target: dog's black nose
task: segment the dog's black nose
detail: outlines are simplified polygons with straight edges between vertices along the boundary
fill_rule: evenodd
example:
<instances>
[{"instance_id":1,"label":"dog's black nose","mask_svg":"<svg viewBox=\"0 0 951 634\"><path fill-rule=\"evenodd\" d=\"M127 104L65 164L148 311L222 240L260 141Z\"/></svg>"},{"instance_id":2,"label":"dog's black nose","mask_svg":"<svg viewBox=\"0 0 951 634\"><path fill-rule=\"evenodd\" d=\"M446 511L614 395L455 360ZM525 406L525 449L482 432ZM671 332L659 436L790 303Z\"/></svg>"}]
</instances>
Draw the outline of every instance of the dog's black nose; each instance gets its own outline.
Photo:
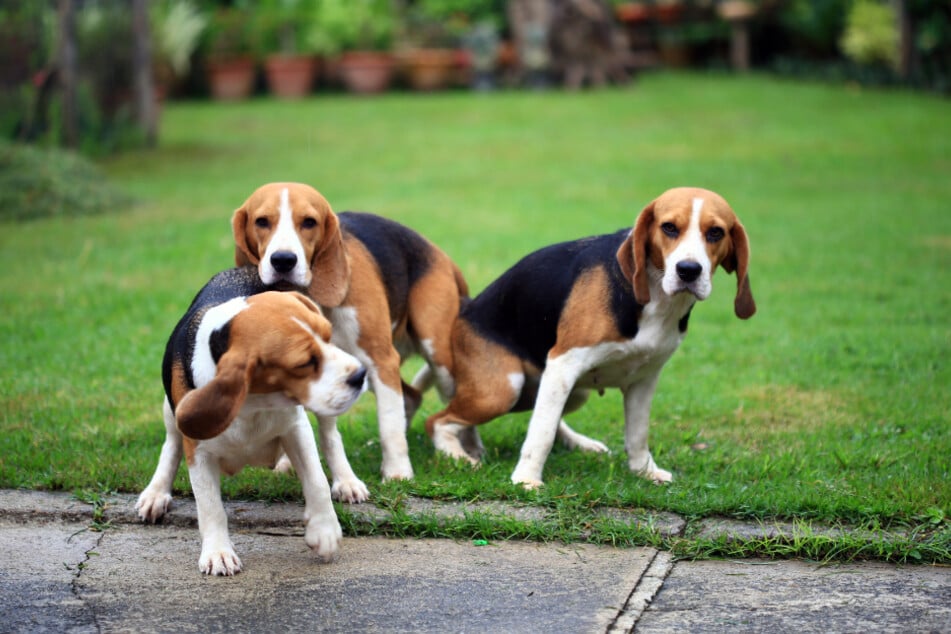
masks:
<instances>
[{"instance_id":1,"label":"dog's black nose","mask_svg":"<svg viewBox=\"0 0 951 634\"><path fill-rule=\"evenodd\" d=\"M687 283L693 282L699 277L703 270L702 265L696 262L688 260L684 260L677 263L676 270L679 278L683 281Z\"/></svg>"},{"instance_id":2,"label":"dog's black nose","mask_svg":"<svg viewBox=\"0 0 951 634\"><path fill-rule=\"evenodd\" d=\"M363 387L367 371L362 365L358 370L353 373L346 381L347 385L355 389L360 389Z\"/></svg>"},{"instance_id":3,"label":"dog's black nose","mask_svg":"<svg viewBox=\"0 0 951 634\"><path fill-rule=\"evenodd\" d=\"M292 270L296 264L298 258L294 253L286 251L279 251L272 254L270 261L275 270L281 273L286 273Z\"/></svg>"}]
</instances>

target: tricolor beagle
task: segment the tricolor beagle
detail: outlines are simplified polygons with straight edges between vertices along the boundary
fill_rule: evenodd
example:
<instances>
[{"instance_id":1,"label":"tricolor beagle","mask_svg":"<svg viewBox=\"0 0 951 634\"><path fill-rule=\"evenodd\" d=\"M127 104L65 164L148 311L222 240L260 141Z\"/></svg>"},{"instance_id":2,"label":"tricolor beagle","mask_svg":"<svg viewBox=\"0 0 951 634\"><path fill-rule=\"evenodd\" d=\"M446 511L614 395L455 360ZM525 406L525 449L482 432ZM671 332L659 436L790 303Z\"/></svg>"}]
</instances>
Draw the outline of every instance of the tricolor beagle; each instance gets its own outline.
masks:
<instances>
[{"instance_id":1,"label":"tricolor beagle","mask_svg":"<svg viewBox=\"0 0 951 634\"><path fill-rule=\"evenodd\" d=\"M625 407L625 444L630 470L658 482L671 481L671 473L656 466L647 443L650 405L661 369L683 339L692 306L712 293L711 276L718 265L737 275L736 315L745 320L756 312L747 273L749 253L747 233L726 201L715 193L700 189L670 189L643 209L633 229L551 246L526 256L464 307L452 333L456 392L446 409L428 418L427 429L439 451L476 463L480 457L479 448L466 445L459 432L511 411L534 409L512 481L530 488L542 485L542 469L557 434L570 446L605 451L606 447L569 429L561 417L583 404L589 390L618 387L623 391Z\"/></svg>"},{"instance_id":2,"label":"tricolor beagle","mask_svg":"<svg viewBox=\"0 0 951 634\"><path fill-rule=\"evenodd\" d=\"M258 188L233 215L232 222L237 265L254 264L264 284L307 290L333 323L333 342L359 359L368 369L369 384L376 396L382 455L381 473L384 479L408 479L413 477L406 438L407 425L420 402L420 392L435 382L440 395L447 401L454 391L450 334L463 297L469 292L459 269L444 252L417 233L397 223L372 214L347 212L336 215L325 198L312 187L296 183L272 183ZM400 368L403 357L416 351L428 362L410 387L401 382Z\"/></svg>"},{"instance_id":3,"label":"tricolor beagle","mask_svg":"<svg viewBox=\"0 0 951 634\"><path fill-rule=\"evenodd\" d=\"M368 488L352 473L334 418L349 408L363 391L366 371L355 358L329 343L332 328L315 303L300 293L268 292L252 266L220 272L201 290L169 338L161 368L166 396L164 407L166 437L155 473L135 506L141 519L155 523L169 508L173 482L184 451L197 508L202 544L199 566L202 573L231 576L242 569L230 539L220 492L220 473L235 474L247 465L272 467L285 452L300 478L305 499L306 542L322 558L333 558L343 537L330 497L356 503L368 499ZM304 408L318 415L322 452L333 475L332 490L320 465L314 434Z\"/></svg>"}]
</instances>

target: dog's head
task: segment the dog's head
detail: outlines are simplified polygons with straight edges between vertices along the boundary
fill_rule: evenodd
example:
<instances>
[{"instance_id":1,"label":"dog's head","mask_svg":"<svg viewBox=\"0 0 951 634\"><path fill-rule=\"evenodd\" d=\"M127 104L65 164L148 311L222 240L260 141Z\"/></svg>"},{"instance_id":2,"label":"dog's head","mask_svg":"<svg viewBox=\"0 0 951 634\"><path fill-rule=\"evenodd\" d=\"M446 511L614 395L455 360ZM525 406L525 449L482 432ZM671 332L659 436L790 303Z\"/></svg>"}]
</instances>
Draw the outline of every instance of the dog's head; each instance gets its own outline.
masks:
<instances>
[{"instance_id":1,"label":"dog's head","mask_svg":"<svg viewBox=\"0 0 951 634\"><path fill-rule=\"evenodd\" d=\"M303 289L321 305L329 307L338 306L344 299L349 288L350 270L344 247L338 219L327 200L311 186L297 183L270 183L257 189L232 216L232 227L236 247L234 260L238 266L250 264L256 265L262 282L267 285Z\"/></svg>"},{"instance_id":2,"label":"dog's head","mask_svg":"<svg viewBox=\"0 0 951 634\"><path fill-rule=\"evenodd\" d=\"M208 344L218 359L214 379L187 393L175 410L178 429L188 437L199 440L211 438L225 431L238 414L249 394L276 394L282 396L288 406L299 404L319 415L336 416L347 410L364 389L366 371L354 357L330 343L331 326L316 304L301 293L272 291L245 298L246 304L230 320L211 334Z\"/></svg>"},{"instance_id":3,"label":"dog's head","mask_svg":"<svg viewBox=\"0 0 951 634\"><path fill-rule=\"evenodd\" d=\"M734 304L735 314L742 319L750 318L756 311L748 277L749 243L745 229L727 202L715 192L697 188L675 188L667 191L645 207L638 217L631 234L618 251L617 257L622 270L632 283L637 301L646 305L651 299L650 283L651 265L659 278L659 286L665 294L672 295L683 292L690 292L699 300L707 299L712 290L712 275L718 265L737 276L737 292Z\"/></svg>"}]
</instances>

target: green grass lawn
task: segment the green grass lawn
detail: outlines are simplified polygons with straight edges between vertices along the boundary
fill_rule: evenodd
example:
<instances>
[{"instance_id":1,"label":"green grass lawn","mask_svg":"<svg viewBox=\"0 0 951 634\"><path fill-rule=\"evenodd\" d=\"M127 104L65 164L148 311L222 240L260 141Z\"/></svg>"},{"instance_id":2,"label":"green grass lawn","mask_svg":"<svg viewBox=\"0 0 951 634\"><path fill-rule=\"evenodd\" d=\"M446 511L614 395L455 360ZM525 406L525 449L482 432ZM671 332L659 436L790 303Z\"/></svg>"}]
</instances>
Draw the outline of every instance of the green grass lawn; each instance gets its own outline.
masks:
<instances>
[{"instance_id":1,"label":"green grass lawn","mask_svg":"<svg viewBox=\"0 0 951 634\"><path fill-rule=\"evenodd\" d=\"M951 103L930 96L788 82L769 78L655 74L628 89L588 93L396 94L368 99L323 95L300 102L170 103L161 117L161 149L112 158L102 167L139 205L85 217L2 224L0 239L0 487L137 492L149 481L162 442L160 362L166 338L193 296L212 274L232 264L231 212L259 185L272 180L301 180L317 187L337 210L360 209L386 215L421 231L452 255L476 292L523 255L546 244L631 226L641 207L670 186L693 185L717 190L731 203L749 231L752 249L750 276L760 312L746 323L732 316L734 277L718 272L713 297L693 310L689 335L663 373L652 411L651 445L658 464L675 472L675 483L661 488L636 478L625 469L621 397L609 392L567 418L575 428L610 445L610 457L555 450L545 465L546 488L528 493L508 483L527 425L527 415L510 415L480 428L489 452L477 472L436 457L420 421L440 406L431 394L409 433L414 482L381 485L374 399L368 395L340 422L349 457L376 499L392 502L407 494L443 499L518 500L570 517L566 525L579 526L601 505L672 511L694 518L721 516L912 529L929 544L924 559L951 560L951 415ZM297 480L250 469L224 485L228 497L300 499ZM610 538L566 529L564 536L634 543L644 537L632 533ZM479 529L497 537L520 536L520 529L502 526ZM175 485L179 494L190 492L184 467ZM888 558L916 559L898 547Z\"/></svg>"}]
</instances>

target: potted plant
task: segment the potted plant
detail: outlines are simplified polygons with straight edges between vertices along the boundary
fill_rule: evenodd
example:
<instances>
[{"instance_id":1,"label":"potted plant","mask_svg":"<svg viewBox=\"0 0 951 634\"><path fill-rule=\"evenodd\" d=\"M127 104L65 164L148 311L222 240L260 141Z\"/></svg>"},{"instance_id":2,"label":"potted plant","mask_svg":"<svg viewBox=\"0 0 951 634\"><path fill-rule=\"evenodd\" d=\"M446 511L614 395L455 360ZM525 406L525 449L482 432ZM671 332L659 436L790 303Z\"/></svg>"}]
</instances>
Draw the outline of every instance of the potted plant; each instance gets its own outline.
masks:
<instances>
[{"instance_id":1,"label":"potted plant","mask_svg":"<svg viewBox=\"0 0 951 634\"><path fill-rule=\"evenodd\" d=\"M175 83L187 75L191 64L191 58L197 47L208 22L207 16L200 12L191 0L166 0L150 4L150 21L154 46L153 62L157 95L163 97L171 91Z\"/></svg>"},{"instance_id":2,"label":"potted plant","mask_svg":"<svg viewBox=\"0 0 951 634\"><path fill-rule=\"evenodd\" d=\"M419 0L407 11L398 54L410 84L414 89L427 91L444 88L451 83L455 69L460 61L460 40L468 21L464 2L441 0Z\"/></svg>"},{"instance_id":3,"label":"potted plant","mask_svg":"<svg viewBox=\"0 0 951 634\"><path fill-rule=\"evenodd\" d=\"M317 17L318 0L264 0L257 5L256 22L260 31L260 44L264 54L264 69L268 87L273 95L283 98L301 98L310 92L318 67L317 52L311 36L312 26Z\"/></svg>"},{"instance_id":4,"label":"potted plant","mask_svg":"<svg viewBox=\"0 0 951 634\"><path fill-rule=\"evenodd\" d=\"M390 0L321 0L317 21L311 32L311 44L329 54L339 53L336 65L344 84L350 91L364 94L382 92L389 87L393 75L394 59L390 51L395 23L394 13Z\"/></svg>"},{"instance_id":5,"label":"potted plant","mask_svg":"<svg viewBox=\"0 0 951 634\"><path fill-rule=\"evenodd\" d=\"M227 8L220 8L211 15L207 34L205 67L212 96L217 99L226 100L235 100L248 97L253 92L256 68L253 54L255 46L251 21L253 18L238 5Z\"/></svg>"}]
</instances>

